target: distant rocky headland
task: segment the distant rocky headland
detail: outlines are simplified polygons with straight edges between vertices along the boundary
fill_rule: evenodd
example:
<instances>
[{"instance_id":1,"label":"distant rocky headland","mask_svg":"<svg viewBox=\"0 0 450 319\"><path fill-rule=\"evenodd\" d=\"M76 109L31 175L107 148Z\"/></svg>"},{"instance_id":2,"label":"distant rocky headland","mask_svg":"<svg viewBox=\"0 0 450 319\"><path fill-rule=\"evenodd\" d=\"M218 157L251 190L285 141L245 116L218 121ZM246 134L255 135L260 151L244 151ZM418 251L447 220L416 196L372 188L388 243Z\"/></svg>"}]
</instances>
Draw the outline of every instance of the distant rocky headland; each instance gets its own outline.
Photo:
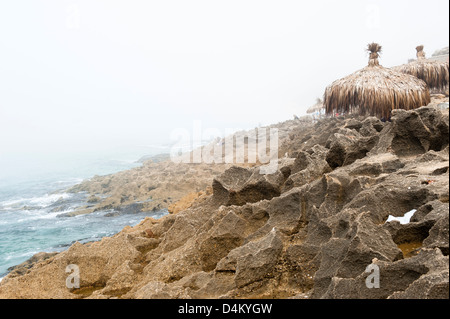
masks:
<instances>
[{"instance_id":1,"label":"distant rocky headland","mask_svg":"<svg viewBox=\"0 0 450 319\"><path fill-rule=\"evenodd\" d=\"M394 110L390 121L383 122L375 117L326 117L317 121L301 118L272 125L279 133L278 169L273 175L259 174L263 164L206 164L174 163L168 159L148 160L140 167L108 176L97 176L70 189L71 192L89 192L91 205L76 210L73 215L108 209L116 213L168 209L170 213L160 219L146 218L136 227L126 227L116 235L86 244L76 243L62 253L42 254L15 269L0 284L0 298L332 298L449 298L449 121L448 98L436 95L430 105L413 110ZM76 264L80 271L80 288L67 288L66 266ZM367 282L375 267L379 274L379 287L368 287ZM402 217L409 212L415 212L408 222L388 221L388 217Z\"/></svg>"}]
</instances>

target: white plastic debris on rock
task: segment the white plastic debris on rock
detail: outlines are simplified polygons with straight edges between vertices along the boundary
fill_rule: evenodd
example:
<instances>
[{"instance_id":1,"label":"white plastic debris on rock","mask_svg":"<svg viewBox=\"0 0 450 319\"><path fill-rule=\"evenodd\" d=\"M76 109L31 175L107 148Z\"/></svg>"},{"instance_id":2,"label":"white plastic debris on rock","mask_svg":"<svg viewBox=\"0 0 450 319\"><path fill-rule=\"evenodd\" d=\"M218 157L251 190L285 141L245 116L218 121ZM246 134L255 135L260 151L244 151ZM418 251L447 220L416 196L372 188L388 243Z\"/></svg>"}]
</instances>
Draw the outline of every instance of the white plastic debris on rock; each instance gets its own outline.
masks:
<instances>
[{"instance_id":1,"label":"white plastic debris on rock","mask_svg":"<svg viewBox=\"0 0 450 319\"><path fill-rule=\"evenodd\" d=\"M387 222L396 221L400 222L400 224L407 224L411 221L410 220L414 214L414 213L418 210L414 209L408 212L402 217L395 217L391 215L389 215L388 219L386 220L386 224Z\"/></svg>"}]
</instances>

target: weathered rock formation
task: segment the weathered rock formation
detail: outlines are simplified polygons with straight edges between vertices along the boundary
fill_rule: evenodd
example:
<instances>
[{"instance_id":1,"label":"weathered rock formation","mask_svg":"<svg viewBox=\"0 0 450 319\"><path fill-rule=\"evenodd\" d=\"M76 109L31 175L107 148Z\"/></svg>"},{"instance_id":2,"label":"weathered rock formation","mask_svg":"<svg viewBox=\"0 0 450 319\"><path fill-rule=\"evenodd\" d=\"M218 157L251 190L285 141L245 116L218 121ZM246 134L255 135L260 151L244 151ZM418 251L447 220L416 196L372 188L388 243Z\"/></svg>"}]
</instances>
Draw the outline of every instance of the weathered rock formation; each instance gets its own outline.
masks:
<instances>
[{"instance_id":1,"label":"weathered rock formation","mask_svg":"<svg viewBox=\"0 0 450 319\"><path fill-rule=\"evenodd\" d=\"M177 212L158 219L147 218L135 227L127 227L115 236L84 245L77 243L65 251L35 264L22 275L6 277L0 285L0 298L328 298L449 298L449 139L449 112L426 107L411 111L395 111L391 122L384 123L374 118L329 118L307 126L290 122L281 146L277 172L270 175L260 174L260 167L231 167L211 177L212 194L189 197ZM66 287L66 266L75 263L80 269L81 288L72 290ZM379 288L368 288L369 264L379 269ZM386 222L389 216L400 217L412 210L416 210L409 223ZM146 183L145 179L130 188L130 197L140 192L138 186ZM171 175L159 183L177 183L178 177ZM100 194L106 179L98 179ZM192 175L198 166L192 165Z\"/></svg>"}]
</instances>

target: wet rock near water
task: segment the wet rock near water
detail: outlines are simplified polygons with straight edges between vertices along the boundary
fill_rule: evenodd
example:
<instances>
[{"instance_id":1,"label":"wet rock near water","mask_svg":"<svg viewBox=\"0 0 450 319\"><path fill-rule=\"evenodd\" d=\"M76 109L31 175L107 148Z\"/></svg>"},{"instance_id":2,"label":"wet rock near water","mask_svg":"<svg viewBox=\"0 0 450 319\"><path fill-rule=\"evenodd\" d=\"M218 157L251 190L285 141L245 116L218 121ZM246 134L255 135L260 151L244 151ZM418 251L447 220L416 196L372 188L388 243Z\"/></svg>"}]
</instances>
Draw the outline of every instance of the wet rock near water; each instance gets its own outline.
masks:
<instances>
[{"instance_id":1,"label":"wet rock near water","mask_svg":"<svg viewBox=\"0 0 450 319\"><path fill-rule=\"evenodd\" d=\"M57 253L55 252L51 253L41 252L34 255L30 258L24 262L18 265L8 268L9 274L9 278L11 278L24 275L25 274L35 265L40 262L42 262L56 255Z\"/></svg>"}]
</instances>

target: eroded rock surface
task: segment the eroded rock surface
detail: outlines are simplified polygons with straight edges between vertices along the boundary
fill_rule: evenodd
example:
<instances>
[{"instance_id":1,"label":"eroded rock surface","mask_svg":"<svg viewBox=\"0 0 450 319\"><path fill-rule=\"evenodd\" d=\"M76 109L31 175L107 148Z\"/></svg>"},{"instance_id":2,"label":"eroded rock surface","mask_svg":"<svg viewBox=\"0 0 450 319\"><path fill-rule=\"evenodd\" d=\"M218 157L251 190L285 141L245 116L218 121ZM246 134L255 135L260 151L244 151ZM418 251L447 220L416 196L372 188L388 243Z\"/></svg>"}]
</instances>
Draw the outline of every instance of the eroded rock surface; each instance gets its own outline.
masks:
<instances>
[{"instance_id":1,"label":"eroded rock surface","mask_svg":"<svg viewBox=\"0 0 450 319\"><path fill-rule=\"evenodd\" d=\"M212 194L203 192L201 201L193 205L180 204L181 210L157 220L148 217L135 227L127 227L118 234L95 243L74 245L65 251L33 265L24 274L7 276L0 285L0 298L400 298L448 298L449 242L449 183L448 112L425 107L416 110L395 112L391 122L384 123L374 118L331 118L309 125L289 121L282 142L278 170L272 175L261 175L258 167L229 167L211 177ZM80 267L81 289L66 288L66 266L75 263ZM380 288L368 288L368 265L377 265L380 276ZM409 223L387 222L389 216L401 217L413 210L414 214ZM143 180L130 188L145 185ZM130 190L130 197L137 190Z\"/></svg>"}]
</instances>

